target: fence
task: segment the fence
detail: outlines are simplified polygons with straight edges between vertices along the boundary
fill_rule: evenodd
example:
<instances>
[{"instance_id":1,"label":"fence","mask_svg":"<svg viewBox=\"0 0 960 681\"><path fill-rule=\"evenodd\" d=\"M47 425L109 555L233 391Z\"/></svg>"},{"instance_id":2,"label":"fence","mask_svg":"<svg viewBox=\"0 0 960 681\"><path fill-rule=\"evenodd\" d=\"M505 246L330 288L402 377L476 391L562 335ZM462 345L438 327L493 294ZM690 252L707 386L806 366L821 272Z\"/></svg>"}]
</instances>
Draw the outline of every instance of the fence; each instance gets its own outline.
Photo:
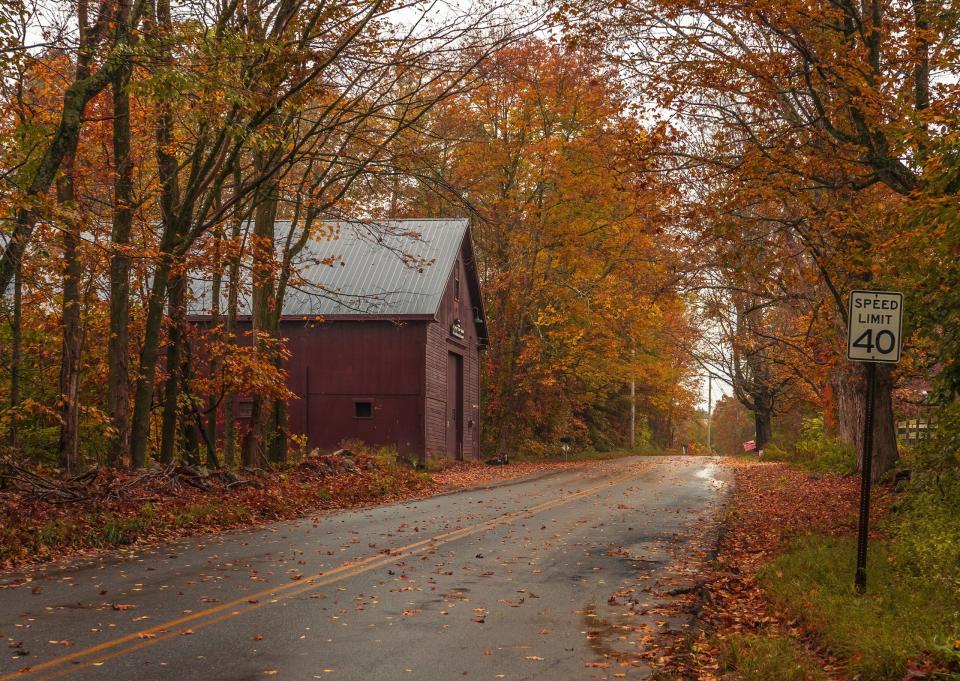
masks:
<instances>
[{"instance_id":1,"label":"fence","mask_svg":"<svg viewBox=\"0 0 960 681\"><path fill-rule=\"evenodd\" d=\"M896 425L897 429L897 437L903 444L915 444L930 437L934 428L936 427L936 421L926 418L912 419L897 421Z\"/></svg>"}]
</instances>

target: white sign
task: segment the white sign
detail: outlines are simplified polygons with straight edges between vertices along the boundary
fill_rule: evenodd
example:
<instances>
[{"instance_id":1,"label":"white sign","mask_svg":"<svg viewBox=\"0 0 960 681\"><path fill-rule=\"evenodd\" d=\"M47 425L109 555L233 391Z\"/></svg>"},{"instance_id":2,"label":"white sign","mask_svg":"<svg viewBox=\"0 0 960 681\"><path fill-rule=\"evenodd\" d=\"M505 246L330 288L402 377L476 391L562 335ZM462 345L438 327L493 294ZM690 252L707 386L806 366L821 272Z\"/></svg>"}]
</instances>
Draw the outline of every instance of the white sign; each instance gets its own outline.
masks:
<instances>
[{"instance_id":1,"label":"white sign","mask_svg":"<svg viewBox=\"0 0 960 681\"><path fill-rule=\"evenodd\" d=\"M853 361L896 363L900 362L901 350L903 299L903 294L898 292L854 290L850 293L847 358Z\"/></svg>"}]
</instances>

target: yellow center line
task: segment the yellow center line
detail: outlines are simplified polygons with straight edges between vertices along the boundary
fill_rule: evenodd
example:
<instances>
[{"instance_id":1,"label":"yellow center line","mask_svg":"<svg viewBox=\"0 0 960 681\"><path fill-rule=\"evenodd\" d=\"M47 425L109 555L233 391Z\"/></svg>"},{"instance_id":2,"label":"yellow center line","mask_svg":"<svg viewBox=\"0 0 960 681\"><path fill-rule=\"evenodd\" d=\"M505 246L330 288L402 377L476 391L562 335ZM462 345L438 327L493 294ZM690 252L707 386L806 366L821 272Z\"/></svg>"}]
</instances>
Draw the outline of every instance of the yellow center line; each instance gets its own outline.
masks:
<instances>
[{"instance_id":1,"label":"yellow center line","mask_svg":"<svg viewBox=\"0 0 960 681\"><path fill-rule=\"evenodd\" d=\"M46 670L72 663L69 667L41 678L55 679L96 664L98 666L109 660L156 644L182 634L182 625L190 623L193 631L224 621L278 601L280 596L285 599L386 565L427 546L435 547L512 522L516 519L560 506L607 487L612 487L632 477L628 474L616 479L517 511L511 512L478 524L447 531L422 540L354 561L349 561L334 568L288 584L274 586L135 632L1 676L0 681L12 681L34 675ZM105 655L98 654L129 643L129 645ZM97 658L80 661L93 656Z\"/></svg>"}]
</instances>

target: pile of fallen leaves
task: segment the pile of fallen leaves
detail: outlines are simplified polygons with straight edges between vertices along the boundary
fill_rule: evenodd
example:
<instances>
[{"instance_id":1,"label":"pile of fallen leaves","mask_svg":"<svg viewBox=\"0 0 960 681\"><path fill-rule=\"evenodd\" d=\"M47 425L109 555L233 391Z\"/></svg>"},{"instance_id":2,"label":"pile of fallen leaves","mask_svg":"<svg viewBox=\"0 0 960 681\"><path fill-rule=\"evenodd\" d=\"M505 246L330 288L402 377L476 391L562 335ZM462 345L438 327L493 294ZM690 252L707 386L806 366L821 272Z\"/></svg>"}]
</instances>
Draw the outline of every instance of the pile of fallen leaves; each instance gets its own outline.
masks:
<instances>
[{"instance_id":1,"label":"pile of fallen leaves","mask_svg":"<svg viewBox=\"0 0 960 681\"><path fill-rule=\"evenodd\" d=\"M382 465L377 459L362 453L311 455L295 466L277 470L246 470L239 474L178 465L158 466L142 471L97 468L75 477L63 479L44 471L7 465L0 495L0 570L92 549L109 548L140 542L163 540L203 531L228 529L266 521L298 517L320 509L334 509L412 497L434 492L440 487L428 477L402 466Z\"/></svg>"},{"instance_id":2,"label":"pile of fallen leaves","mask_svg":"<svg viewBox=\"0 0 960 681\"><path fill-rule=\"evenodd\" d=\"M789 637L817 661L829 678L844 678L838 664L815 645L815 640L796 620L776 610L757 582L757 573L783 550L788 539L806 533L841 535L856 531L859 503L859 478L831 475L815 475L780 464L727 459L726 465L734 466L735 487L722 530L720 545L715 560L704 569L700 595L696 640L682 641L668 658L664 675L670 678L710 680L720 677L720 652L714 644L718 639L737 634L754 634L762 631L764 635ZM882 514L887 502L881 489L876 500L874 519Z\"/></svg>"},{"instance_id":3,"label":"pile of fallen leaves","mask_svg":"<svg viewBox=\"0 0 960 681\"><path fill-rule=\"evenodd\" d=\"M0 477L0 571L92 551L173 539L181 536L251 526L259 523L301 517L320 510L339 509L420 497L451 489L474 486L578 465L571 463L525 463L494 467L481 464L458 463L430 475L383 461L365 453L343 451L333 454L313 454L294 466L273 470L245 470L238 473L172 464L135 471L99 467L65 479L48 470L27 468L5 460Z\"/></svg>"}]
</instances>

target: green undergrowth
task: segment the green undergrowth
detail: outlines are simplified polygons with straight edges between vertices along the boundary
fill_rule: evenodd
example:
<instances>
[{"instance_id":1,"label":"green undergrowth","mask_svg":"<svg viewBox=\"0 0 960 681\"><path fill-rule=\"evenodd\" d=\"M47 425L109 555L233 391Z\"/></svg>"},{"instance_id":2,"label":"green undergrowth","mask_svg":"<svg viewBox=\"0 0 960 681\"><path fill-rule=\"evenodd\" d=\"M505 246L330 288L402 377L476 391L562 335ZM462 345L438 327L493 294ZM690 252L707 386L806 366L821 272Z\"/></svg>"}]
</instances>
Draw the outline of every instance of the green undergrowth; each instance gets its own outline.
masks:
<instances>
[{"instance_id":1,"label":"green undergrowth","mask_svg":"<svg viewBox=\"0 0 960 681\"><path fill-rule=\"evenodd\" d=\"M932 436L914 448L903 448L900 469L910 471L908 485L901 477L886 515L876 526L879 535L869 545L867 593L859 596L854 587L856 536L838 537L807 535L795 538L772 563L760 570L759 581L776 605L789 616L800 621L822 647L843 664L849 677L861 681L899 681L906 678L960 681L960 423L960 401L939 410ZM783 461L809 471L849 473L854 469L853 455L824 434L820 419L806 419L801 438L787 449L768 447L764 459ZM736 638L717 644L725 664L737 679L807 678L787 676L784 671L791 641L775 643ZM738 519L731 515L726 522L735 523Z\"/></svg>"},{"instance_id":2,"label":"green undergrowth","mask_svg":"<svg viewBox=\"0 0 960 681\"><path fill-rule=\"evenodd\" d=\"M960 477L960 401L940 409L932 437L904 453L903 467L911 471L910 482L896 494L887 517L880 523L881 538L870 543L868 557L868 590L862 597L854 592L855 538L801 537L760 574L762 583L777 602L813 630L826 648L848 663L850 673L865 681L904 678L910 667L932 662L936 670L930 678L960 680ZM822 461L832 460L832 453L821 456Z\"/></svg>"},{"instance_id":3,"label":"green undergrowth","mask_svg":"<svg viewBox=\"0 0 960 681\"><path fill-rule=\"evenodd\" d=\"M826 649L847 662L850 673L865 681L902 679L910 662L933 659L942 670L940 679L960 679L960 651L956 648L960 633L960 592L941 579L925 578L909 567L913 557L904 552L908 548L894 539L870 544L867 593L861 597L854 590L855 542L853 538L806 536L797 540L792 547L760 573L761 583L777 603L814 631Z\"/></svg>"},{"instance_id":4,"label":"green undergrowth","mask_svg":"<svg viewBox=\"0 0 960 681\"><path fill-rule=\"evenodd\" d=\"M826 681L826 675L809 656L805 655L791 639L758 635L737 634L722 638L717 638L713 643L718 647L721 670L724 674L731 674L739 681L770 681L774 679L781 681Z\"/></svg>"},{"instance_id":5,"label":"green undergrowth","mask_svg":"<svg viewBox=\"0 0 960 681\"><path fill-rule=\"evenodd\" d=\"M856 470L857 463L854 448L825 433L823 417L819 415L803 419L798 440L782 447L775 443L767 445L764 450L763 461L785 462L812 472L821 473L853 474Z\"/></svg>"}]
</instances>

